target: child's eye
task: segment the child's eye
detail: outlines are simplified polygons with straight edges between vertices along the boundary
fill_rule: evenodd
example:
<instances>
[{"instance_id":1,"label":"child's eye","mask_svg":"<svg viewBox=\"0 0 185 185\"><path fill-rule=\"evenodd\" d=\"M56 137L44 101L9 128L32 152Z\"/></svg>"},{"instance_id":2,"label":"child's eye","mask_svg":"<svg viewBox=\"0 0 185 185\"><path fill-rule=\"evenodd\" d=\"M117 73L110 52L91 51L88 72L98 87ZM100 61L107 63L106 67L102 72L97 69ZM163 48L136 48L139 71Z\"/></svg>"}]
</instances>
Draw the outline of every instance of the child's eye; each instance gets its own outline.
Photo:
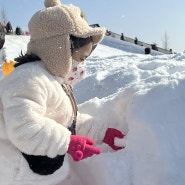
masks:
<instances>
[{"instance_id":1,"label":"child's eye","mask_svg":"<svg viewBox=\"0 0 185 185\"><path fill-rule=\"evenodd\" d=\"M82 62L86 60L84 58L80 58L81 63Z\"/></svg>"},{"instance_id":2,"label":"child's eye","mask_svg":"<svg viewBox=\"0 0 185 185\"><path fill-rule=\"evenodd\" d=\"M88 56L85 56L80 58L81 62L85 61L86 60Z\"/></svg>"}]
</instances>

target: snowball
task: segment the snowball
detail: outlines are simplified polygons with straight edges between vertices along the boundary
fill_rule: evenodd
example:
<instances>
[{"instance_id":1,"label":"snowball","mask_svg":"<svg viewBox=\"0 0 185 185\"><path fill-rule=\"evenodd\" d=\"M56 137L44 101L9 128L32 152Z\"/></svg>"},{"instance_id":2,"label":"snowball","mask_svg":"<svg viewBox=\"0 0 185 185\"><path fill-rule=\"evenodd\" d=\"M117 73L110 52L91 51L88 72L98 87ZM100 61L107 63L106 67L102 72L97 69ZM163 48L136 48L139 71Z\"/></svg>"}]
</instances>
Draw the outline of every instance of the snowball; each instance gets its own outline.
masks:
<instances>
[{"instance_id":1,"label":"snowball","mask_svg":"<svg viewBox=\"0 0 185 185\"><path fill-rule=\"evenodd\" d=\"M117 138L117 136L114 140L114 145L121 147L125 147L126 145L126 139L124 138Z\"/></svg>"}]
</instances>

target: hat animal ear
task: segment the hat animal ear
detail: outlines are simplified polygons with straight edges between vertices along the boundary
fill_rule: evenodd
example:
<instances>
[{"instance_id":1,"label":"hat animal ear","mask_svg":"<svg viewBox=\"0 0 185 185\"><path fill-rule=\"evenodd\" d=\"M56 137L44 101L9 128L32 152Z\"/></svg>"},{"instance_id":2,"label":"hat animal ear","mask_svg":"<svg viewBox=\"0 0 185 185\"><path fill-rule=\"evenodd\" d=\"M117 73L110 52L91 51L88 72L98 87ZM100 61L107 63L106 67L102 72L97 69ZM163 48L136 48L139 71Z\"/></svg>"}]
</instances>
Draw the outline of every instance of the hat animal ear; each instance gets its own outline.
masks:
<instances>
[{"instance_id":1,"label":"hat animal ear","mask_svg":"<svg viewBox=\"0 0 185 185\"><path fill-rule=\"evenodd\" d=\"M50 7L59 6L61 5L61 1L59 0L45 0L44 4L46 8Z\"/></svg>"}]
</instances>

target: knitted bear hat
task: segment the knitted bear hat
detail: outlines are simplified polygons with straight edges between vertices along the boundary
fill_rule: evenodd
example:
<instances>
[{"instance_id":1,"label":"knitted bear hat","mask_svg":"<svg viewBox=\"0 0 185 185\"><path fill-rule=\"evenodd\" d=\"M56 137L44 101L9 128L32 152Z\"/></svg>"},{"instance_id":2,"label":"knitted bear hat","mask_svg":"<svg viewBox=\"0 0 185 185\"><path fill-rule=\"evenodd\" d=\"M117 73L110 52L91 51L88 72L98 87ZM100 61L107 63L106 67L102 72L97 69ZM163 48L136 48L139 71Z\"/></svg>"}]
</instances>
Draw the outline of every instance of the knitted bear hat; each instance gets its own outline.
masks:
<instances>
[{"instance_id":1,"label":"knitted bear hat","mask_svg":"<svg viewBox=\"0 0 185 185\"><path fill-rule=\"evenodd\" d=\"M92 36L93 40L93 44L95 45L100 42L103 38L105 33L105 28L93 28L88 25L83 14L79 8L75 6L71 5L65 5L61 4L60 0L45 0L45 6L46 8L35 13L30 20L28 25L30 33L30 41L27 47L27 54L34 54L41 58L42 62L44 62L47 68L53 75L63 77L70 71L72 63L71 50L70 35L82 38L86 38Z\"/></svg>"}]
</instances>

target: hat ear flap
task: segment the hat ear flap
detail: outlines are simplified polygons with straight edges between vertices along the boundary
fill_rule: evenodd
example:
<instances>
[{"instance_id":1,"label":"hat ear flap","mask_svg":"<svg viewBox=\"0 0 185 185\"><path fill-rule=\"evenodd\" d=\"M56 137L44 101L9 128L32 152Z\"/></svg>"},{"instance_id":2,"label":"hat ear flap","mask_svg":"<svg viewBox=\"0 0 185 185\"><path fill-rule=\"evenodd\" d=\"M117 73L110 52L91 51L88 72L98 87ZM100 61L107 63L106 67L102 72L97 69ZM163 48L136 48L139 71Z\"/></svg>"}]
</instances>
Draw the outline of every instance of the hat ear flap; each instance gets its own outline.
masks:
<instances>
[{"instance_id":1,"label":"hat ear flap","mask_svg":"<svg viewBox=\"0 0 185 185\"><path fill-rule=\"evenodd\" d=\"M30 41L27 46L27 53L30 54L34 54L38 56L42 61L45 65L48 70L52 74L59 77L64 77L70 70L72 65L72 61L71 50L68 48L72 47L69 45L71 44L68 35L60 35L58 36L52 37L45 39L34 41Z\"/></svg>"},{"instance_id":2,"label":"hat ear flap","mask_svg":"<svg viewBox=\"0 0 185 185\"><path fill-rule=\"evenodd\" d=\"M45 0L44 4L46 8L57 6L60 6L61 5L61 1L59 0Z\"/></svg>"}]
</instances>

